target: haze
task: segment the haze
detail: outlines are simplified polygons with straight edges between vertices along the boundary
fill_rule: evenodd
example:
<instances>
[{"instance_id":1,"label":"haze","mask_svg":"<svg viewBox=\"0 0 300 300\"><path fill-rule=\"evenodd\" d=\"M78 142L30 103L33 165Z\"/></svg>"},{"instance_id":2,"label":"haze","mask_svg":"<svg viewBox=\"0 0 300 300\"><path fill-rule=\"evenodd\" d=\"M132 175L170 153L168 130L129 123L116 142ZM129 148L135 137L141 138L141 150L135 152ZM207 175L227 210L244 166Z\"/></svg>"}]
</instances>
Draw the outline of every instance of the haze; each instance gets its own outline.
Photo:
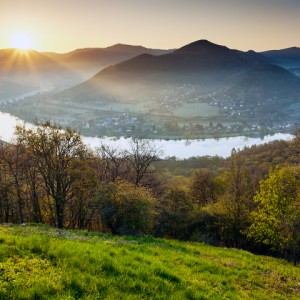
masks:
<instances>
[{"instance_id":1,"label":"haze","mask_svg":"<svg viewBox=\"0 0 300 300\"><path fill-rule=\"evenodd\" d=\"M36 50L45 51L65 52L84 47L104 47L118 43L138 45L154 48L177 48L192 41L200 39L207 39L229 47L244 50L252 49L258 51L270 49L279 49L300 45L298 30L300 26L300 1L294 0L254 0L250 1L242 0L188 0L184 1L178 0L125 0L106 1L98 0L66 0L62 1L18 0L12 1L0 0L0 25L1 29L0 42L0 48L9 48L11 37L19 32L24 32L32 36Z\"/></svg>"}]
</instances>

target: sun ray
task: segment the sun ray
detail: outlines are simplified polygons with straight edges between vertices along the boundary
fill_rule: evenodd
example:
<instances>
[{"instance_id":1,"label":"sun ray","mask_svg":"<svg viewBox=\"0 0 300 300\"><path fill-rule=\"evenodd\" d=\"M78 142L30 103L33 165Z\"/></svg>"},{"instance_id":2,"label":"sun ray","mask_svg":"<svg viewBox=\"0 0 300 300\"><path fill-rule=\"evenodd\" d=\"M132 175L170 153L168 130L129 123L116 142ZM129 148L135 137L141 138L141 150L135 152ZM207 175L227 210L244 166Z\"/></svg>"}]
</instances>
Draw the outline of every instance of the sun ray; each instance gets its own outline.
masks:
<instances>
[{"instance_id":1,"label":"sun ray","mask_svg":"<svg viewBox=\"0 0 300 300\"><path fill-rule=\"evenodd\" d=\"M25 32L16 32L11 34L9 42L10 49L2 50L5 58L3 62L2 68L6 75L9 76L13 75L14 77L20 75L25 72L26 74L29 70L32 74L34 68L31 61L32 57L31 49L35 48L35 42L33 38L29 33Z\"/></svg>"}]
</instances>

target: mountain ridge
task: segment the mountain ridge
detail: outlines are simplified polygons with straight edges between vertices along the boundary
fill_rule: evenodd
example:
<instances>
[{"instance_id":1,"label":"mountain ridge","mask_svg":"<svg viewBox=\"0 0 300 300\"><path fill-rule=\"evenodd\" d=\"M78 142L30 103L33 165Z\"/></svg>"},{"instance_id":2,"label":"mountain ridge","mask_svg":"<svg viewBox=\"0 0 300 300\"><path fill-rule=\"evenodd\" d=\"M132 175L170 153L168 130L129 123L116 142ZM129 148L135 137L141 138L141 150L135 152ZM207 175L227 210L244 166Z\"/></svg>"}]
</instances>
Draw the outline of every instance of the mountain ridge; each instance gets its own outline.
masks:
<instances>
[{"instance_id":1,"label":"mountain ridge","mask_svg":"<svg viewBox=\"0 0 300 300\"><path fill-rule=\"evenodd\" d=\"M134 46L122 44L117 44L106 48L88 48L78 49L67 53L61 54L53 52L41 52L34 50L23 51L13 48L4 49L0 50L0 77L21 84L25 83L33 87L40 86L46 87L52 89L58 88L58 90L64 89L82 82L88 79L101 70L109 65L114 64L133 57L144 52L149 52L158 55L171 50L150 49L140 46Z\"/></svg>"},{"instance_id":2,"label":"mountain ridge","mask_svg":"<svg viewBox=\"0 0 300 300\"><path fill-rule=\"evenodd\" d=\"M245 52L233 49L204 40L198 40L169 53L158 56L143 54L117 64L112 65L95 74L92 78L64 92L58 96L62 101L66 97L71 101L88 101L106 103L127 103L158 107L162 101L165 107L169 107L169 111L186 103L203 101L204 97L210 103L217 103L222 109L222 116L236 115L247 119L251 110L256 122L262 122L264 117L277 118L285 112L285 108L300 101L300 79L291 72L273 63L272 59L254 51ZM266 104L271 105L272 110L267 111ZM245 107L241 111L238 107Z\"/></svg>"},{"instance_id":3,"label":"mountain ridge","mask_svg":"<svg viewBox=\"0 0 300 300\"><path fill-rule=\"evenodd\" d=\"M290 48L286 48L278 50L272 50L261 52L261 54L268 58L272 60L274 64L287 69L293 72L295 75L300 76L300 48L298 47L288 47Z\"/></svg>"}]
</instances>

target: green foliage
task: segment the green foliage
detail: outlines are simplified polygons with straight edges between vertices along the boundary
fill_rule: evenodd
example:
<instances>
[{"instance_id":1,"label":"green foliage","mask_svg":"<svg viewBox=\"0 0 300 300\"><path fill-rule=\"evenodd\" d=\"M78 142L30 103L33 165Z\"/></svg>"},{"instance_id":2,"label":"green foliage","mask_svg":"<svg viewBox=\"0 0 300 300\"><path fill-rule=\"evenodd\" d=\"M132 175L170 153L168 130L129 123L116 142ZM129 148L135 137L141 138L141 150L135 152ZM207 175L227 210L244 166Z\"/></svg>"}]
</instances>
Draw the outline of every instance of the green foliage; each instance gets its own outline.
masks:
<instances>
[{"instance_id":1,"label":"green foliage","mask_svg":"<svg viewBox=\"0 0 300 300\"><path fill-rule=\"evenodd\" d=\"M110 184L110 190L106 188L106 196L104 199L102 214L104 221L113 233L124 234L136 234L149 233L153 227L154 223L154 218L156 214L155 208L156 200L148 189L133 184L125 181L117 180L116 182Z\"/></svg>"},{"instance_id":2,"label":"green foliage","mask_svg":"<svg viewBox=\"0 0 300 300\"><path fill-rule=\"evenodd\" d=\"M183 242L150 238L117 237L89 232L87 237L87 231L79 232L53 229L45 226L0 226L0 299L7 299L184 299L298 299L300 295L299 284L300 280L299 269L284 261L272 258L257 256L241 250L216 248L197 243Z\"/></svg>"},{"instance_id":3,"label":"green foliage","mask_svg":"<svg viewBox=\"0 0 300 300\"><path fill-rule=\"evenodd\" d=\"M72 169L71 173L73 178L72 188L74 196L70 200L66 208L66 218L69 222L69 227L81 229L88 228L93 228L92 223L97 219L96 212L96 208L99 206L98 195L100 191L99 187L100 183L97 176L96 171L88 164L86 160L75 161L72 165Z\"/></svg>"},{"instance_id":4,"label":"green foliage","mask_svg":"<svg viewBox=\"0 0 300 300\"><path fill-rule=\"evenodd\" d=\"M157 229L157 234L160 236L183 239L187 239L189 236L189 226L193 223L196 209L191 199L186 178L179 176L175 177L169 187L160 201L159 206L160 216L159 214Z\"/></svg>"},{"instance_id":5,"label":"green foliage","mask_svg":"<svg viewBox=\"0 0 300 300\"><path fill-rule=\"evenodd\" d=\"M66 204L72 196L73 182L75 181L74 170L74 162L84 158L87 153L87 150L84 145L79 134L75 131L68 128L64 130L56 124L46 122L41 124L37 123L35 129L26 129L25 126L16 128L17 142L25 148L29 156L33 156L36 169L42 179L41 182L46 193L54 199L57 223L57 226L61 228L65 226L65 215L64 213Z\"/></svg>"},{"instance_id":6,"label":"green foliage","mask_svg":"<svg viewBox=\"0 0 300 300\"><path fill-rule=\"evenodd\" d=\"M198 204L199 206L203 206L216 200L220 191L220 185L212 171L207 169L195 169L192 173L189 186L191 195L193 202Z\"/></svg>"},{"instance_id":7,"label":"green foliage","mask_svg":"<svg viewBox=\"0 0 300 300\"><path fill-rule=\"evenodd\" d=\"M157 162L158 167L164 170L170 177L179 176L188 176L196 169L207 169L219 172L221 172L225 162L223 158L216 156L212 157L208 156L201 157L192 157L188 159L179 160L174 157L170 157L161 161Z\"/></svg>"},{"instance_id":8,"label":"green foliage","mask_svg":"<svg viewBox=\"0 0 300 300\"><path fill-rule=\"evenodd\" d=\"M223 193L220 194L216 202L208 204L203 210L204 216L209 222L211 229L211 234L215 236L215 239L219 239L221 243L230 246L241 247L246 242L242 232L249 224L249 215L253 207L252 194L252 187L249 175L246 171L242 160L239 154L235 154L231 156L230 165L227 172L226 172L221 176L220 181L223 182Z\"/></svg>"},{"instance_id":9,"label":"green foliage","mask_svg":"<svg viewBox=\"0 0 300 300\"><path fill-rule=\"evenodd\" d=\"M49 260L38 257L32 257L28 256L22 257L14 256L6 258L0 265L1 274L0 281L0 296L2 300L13 291L17 298L22 299L39 299L44 298L44 294L50 295L59 292L63 289L63 279L61 270L53 266Z\"/></svg>"},{"instance_id":10,"label":"green foliage","mask_svg":"<svg viewBox=\"0 0 300 300\"><path fill-rule=\"evenodd\" d=\"M258 206L257 210L251 213L252 219L252 223L248 230L248 237L253 239L257 242L272 246L275 250L284 252L286 255L290 255L295 262L299 259L300 243L300 238L299 234L300 226L300 216L299 212L300 206L300 195L299 178L300 172L298 168L286 165L283 167L270 171L268 178L260 183L260 189L254 199Z\"/></svg>"}]
</instances>

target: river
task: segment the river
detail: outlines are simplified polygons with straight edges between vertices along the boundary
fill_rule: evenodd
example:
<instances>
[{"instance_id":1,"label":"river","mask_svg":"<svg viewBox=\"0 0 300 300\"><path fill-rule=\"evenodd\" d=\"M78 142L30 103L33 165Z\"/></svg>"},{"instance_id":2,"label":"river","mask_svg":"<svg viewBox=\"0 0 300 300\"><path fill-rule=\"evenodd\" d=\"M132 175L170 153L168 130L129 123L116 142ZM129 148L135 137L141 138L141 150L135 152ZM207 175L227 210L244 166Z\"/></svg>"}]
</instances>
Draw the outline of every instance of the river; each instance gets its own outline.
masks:
<instances>
[{"instance_id":1,"label":"river","mask_svg":"<svg viewBox=\"0 0 300 300\"><path fill-rule=\"evenodd\" d=\"M278 133L277 134L265 136L264 139L246 137L242 136L216 139L194 140L150 140L157 147L162 150L164 157L170 157L174 156L180 159L184 159L195 156L215 156L217 155L225 158L229 157L233 148L242 150L245 147L249 147L274 141L275 140L291 140L294 135ZM12 142L14 137L14 132L16 125L24 124L25 122L7 113L0 112L0 139L7 142ZM83 137L83 142L94 150L102 144L108 145L122 149L129 149L131 138L122 138L118 139L112 138ZM27 127L31 127L34 125L27 123L25 123Z\"/></svg>"}]
</instances>

